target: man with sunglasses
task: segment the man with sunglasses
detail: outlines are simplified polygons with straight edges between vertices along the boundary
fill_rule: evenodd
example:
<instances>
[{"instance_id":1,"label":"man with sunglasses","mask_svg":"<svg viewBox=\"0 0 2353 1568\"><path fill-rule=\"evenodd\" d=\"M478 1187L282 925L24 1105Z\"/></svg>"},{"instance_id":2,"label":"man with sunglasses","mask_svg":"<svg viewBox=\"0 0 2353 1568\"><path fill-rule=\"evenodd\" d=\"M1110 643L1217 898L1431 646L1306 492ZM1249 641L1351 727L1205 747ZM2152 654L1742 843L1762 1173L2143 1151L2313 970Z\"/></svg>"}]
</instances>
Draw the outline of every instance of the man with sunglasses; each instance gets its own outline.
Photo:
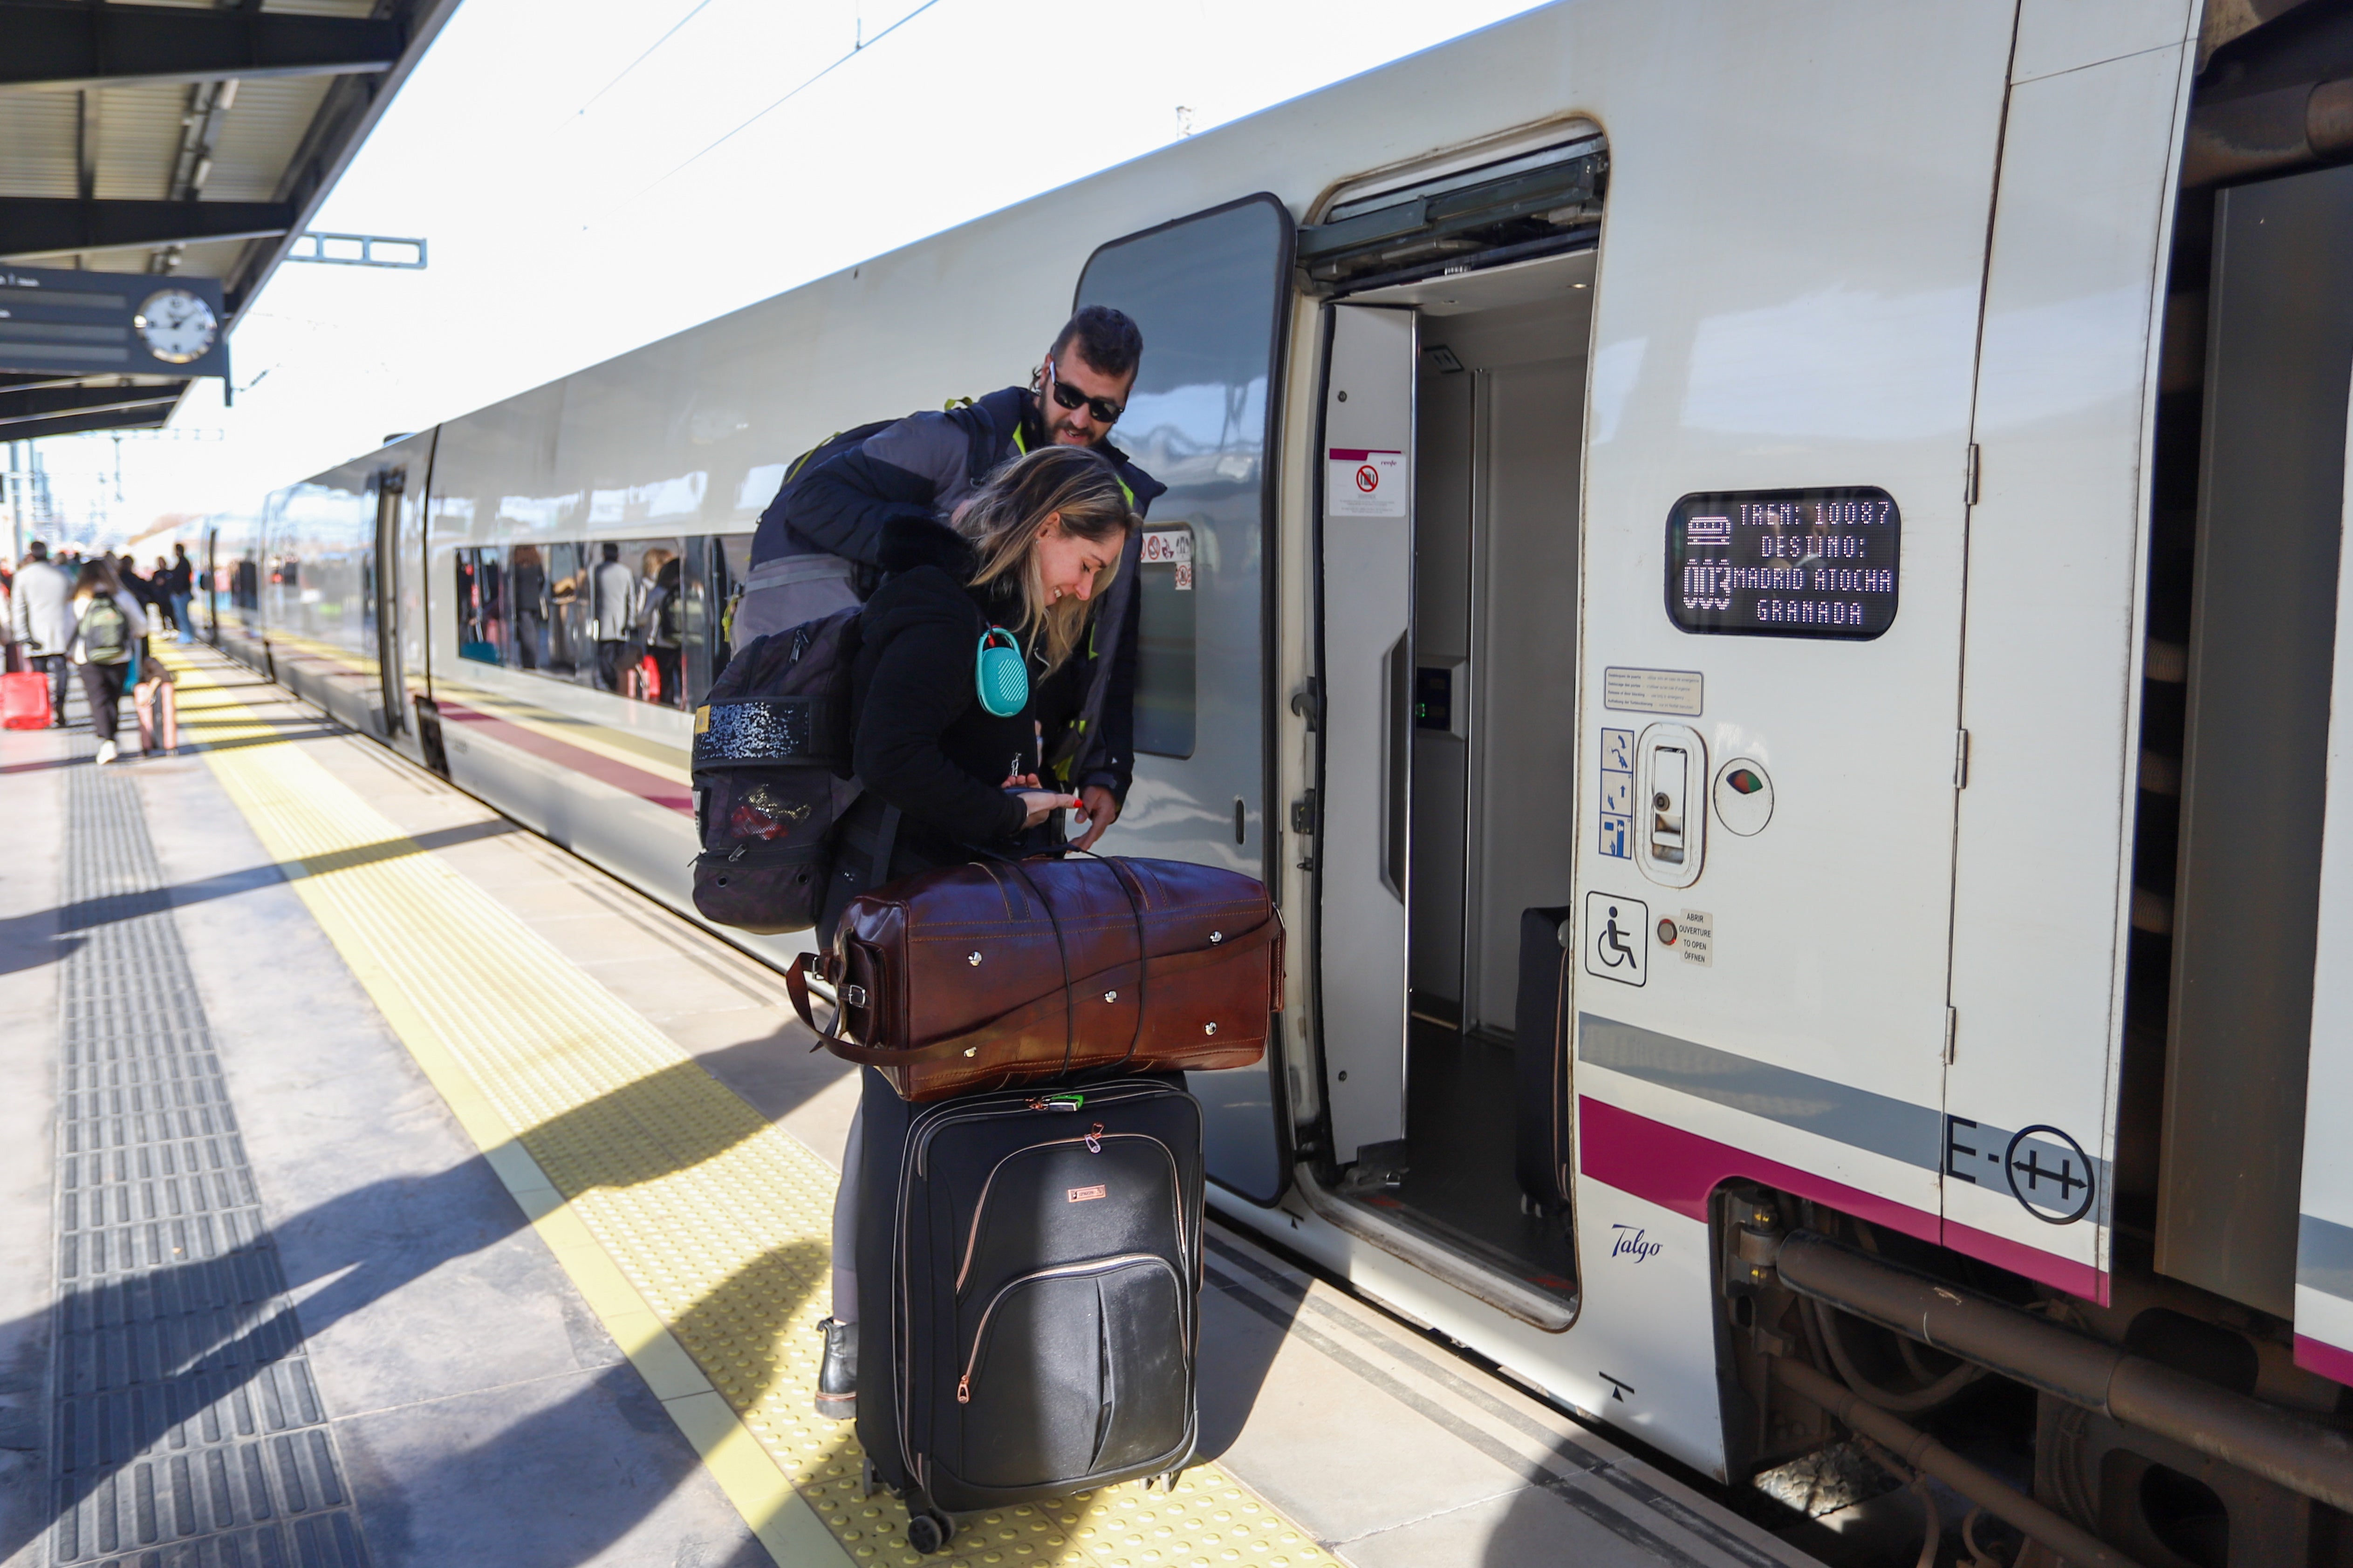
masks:
<instances>
[{"instance_id":1,"label":"man with sunglasses","mask_svg":"<svg viewBox=\"0 0 2353 1568\"><path fill-rule=\"evenodd\" d=\"M1135 382L1144 343L1134 322L1120 310L1094 304L1082 309L1064 325L1026 386L1018 385L886 425L791 473L759 522L744 595L734 614L734 646L861 601L876 582L883 529L894 517L948 519L987 474L1009 459L1050 443L1093 447L1113 466L1139 516L1165 489L1108 441ZM1085 649L1039 689L1039 707L1050 718L1044 753L1059 779L1084 802L1080 847L1091 847L1119 816L1131 780L1134 697L1137 663L1135 590L1142 531L1134 531Z\"/></svg>"}]
</instances>

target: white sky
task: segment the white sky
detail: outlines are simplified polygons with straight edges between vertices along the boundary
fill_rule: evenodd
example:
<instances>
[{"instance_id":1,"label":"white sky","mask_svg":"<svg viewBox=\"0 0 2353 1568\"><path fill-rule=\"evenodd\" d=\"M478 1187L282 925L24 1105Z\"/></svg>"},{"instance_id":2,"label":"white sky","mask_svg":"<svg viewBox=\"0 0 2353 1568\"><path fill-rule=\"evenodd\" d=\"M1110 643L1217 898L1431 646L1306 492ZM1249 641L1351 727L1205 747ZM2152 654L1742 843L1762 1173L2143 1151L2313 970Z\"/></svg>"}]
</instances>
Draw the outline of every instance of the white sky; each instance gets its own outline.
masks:
<instances>
[{"instance_id":1,"label":"white sky","mask_svg":"<svg viewBox=\"0 0 2353 1568\"><path fill-rule=\"evenodd\" d=\"M465 0L329 200L317 228L427 238L431 266L422 272L285 264L231 340L236 405L223 408L216 381L198 384L164 438L68 437L39 444L68 516L106 512L115 539L140 533L168 515L252 509L266 492L376 447L386 433L418 429L1171 142L1185 105L1197 132L1525 10L1521 0L1102 0L1089 6L1016 6L970 0ZM859 37L876 42L784 102L776 101L849 52Z\"/></svg>"}]
</instances>

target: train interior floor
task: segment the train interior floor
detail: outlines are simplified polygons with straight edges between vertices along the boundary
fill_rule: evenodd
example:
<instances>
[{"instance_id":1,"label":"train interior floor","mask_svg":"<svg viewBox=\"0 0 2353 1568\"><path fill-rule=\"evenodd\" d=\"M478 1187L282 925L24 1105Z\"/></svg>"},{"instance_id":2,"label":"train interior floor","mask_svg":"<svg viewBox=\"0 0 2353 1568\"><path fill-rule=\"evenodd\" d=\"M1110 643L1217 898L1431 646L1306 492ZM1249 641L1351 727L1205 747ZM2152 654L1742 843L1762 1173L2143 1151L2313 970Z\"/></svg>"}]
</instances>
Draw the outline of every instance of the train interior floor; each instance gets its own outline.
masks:
<instances>
[{"instance_id":1,"label":"train interior floor","mask_svg":"<svg viewBox=\"0 0 2353 1568\"><path fill-rule=\"evenodd\" d=\"M1397 1184L1359 1195L1461 1250L1556 1295L1575 1296L1575 1252L1566 1215L1528 1213L1515 1169L1514 1125L1518 1089L1514 1044L1416 1017L1409 1027L1406 1147Z\"/></svg>"},{"instance_id":2,"label":"train interior floor","mask_svg":"<svg viewBox=\"0 0 2353 1568\"><path fill-rule=\"evenodd\" d=\"M809 1048L776 972L206 648L175 650L183 751L96 766L88 727L0 734L0 1564L565 1565L914 1564L895 1500L860 1495L855 1434L809 1413L827 1300L827 1216L856 1087L850 1068ZM970 1520L935 1563L1169 1564L1648 1564L1766 1568L1808 1558L1521 1389L1213 1221L1203 1310L1200 1459L1171 1493L1124 1485Z\"/></svg>"}]
</instances>

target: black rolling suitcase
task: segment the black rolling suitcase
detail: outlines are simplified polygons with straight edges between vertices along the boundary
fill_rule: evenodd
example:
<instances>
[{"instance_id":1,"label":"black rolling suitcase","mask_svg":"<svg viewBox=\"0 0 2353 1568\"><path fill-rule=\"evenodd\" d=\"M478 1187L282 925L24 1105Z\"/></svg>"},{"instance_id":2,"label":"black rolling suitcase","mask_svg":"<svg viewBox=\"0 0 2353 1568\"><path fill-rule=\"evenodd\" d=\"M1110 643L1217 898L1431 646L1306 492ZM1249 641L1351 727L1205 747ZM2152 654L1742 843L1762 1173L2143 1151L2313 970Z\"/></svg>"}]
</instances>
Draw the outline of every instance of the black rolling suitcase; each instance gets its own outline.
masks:
<instances>
[{"instance_id":1,"label":"black rolling suitcase","mask_svg":"<svg viewBox=\"0 0 2353 1568\"><path fill-rule=\"evenodd\" d=\"M1567 1207L1571 1146L1567 1077L1569 1020L1566 1015L1569 952L1561 935L1573 910L1567 906L1523 910L1515 1013L1514 1168L1527 1206L1548 1215Z\"/></svg>"},{"instance_id":2,"label":"black rolling suitcase","mask_svg":"<svg viewBox=\"0 0 2353 1568\"><path fill-rule=\"evenodd\" d=\"M933 1552L953 1534L952 1514L1006 1506L1130 1479L1174 1476L1192 1457L1197 1433L1195 1377L1203 1202L1201 1111L1176 1075L1123 1079L1066 1089L1030 1088L911 1106L870 1068L865 1078L858 1250L860 1331L857 1433L873 1479L901 1493L911 1513L910 1544Z\"/></svg>"}]
</instances>

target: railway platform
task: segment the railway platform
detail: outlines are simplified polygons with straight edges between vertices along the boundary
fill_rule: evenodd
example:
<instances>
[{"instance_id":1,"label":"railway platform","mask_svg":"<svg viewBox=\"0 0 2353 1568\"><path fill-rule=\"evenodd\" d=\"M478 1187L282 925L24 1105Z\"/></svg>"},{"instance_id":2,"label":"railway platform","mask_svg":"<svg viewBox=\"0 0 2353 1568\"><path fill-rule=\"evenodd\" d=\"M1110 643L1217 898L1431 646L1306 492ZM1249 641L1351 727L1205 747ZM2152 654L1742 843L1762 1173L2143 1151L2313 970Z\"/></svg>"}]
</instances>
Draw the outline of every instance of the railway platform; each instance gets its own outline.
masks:
<instances>
[{"instance_id":1,"label":"railway platform","mask_svg":"<svg viewBox=\"0 0 2353 1568\"><path fill-rule=\"evenodd\" d=\"M1781 1568L1810 1558L1512 1383L1212 1220L1204 1306L1201 1457L1171 1492L1123 1485L975 1519L931 1560L905 1546L903 1512L887 1494L862 1495L854 1433L810 1412L827 1297L828 1213L855 1091L850 1068L810 1049L776 972L206 648L168 650L180 678L182 751L95 767L88 728L0 735L0 1563L153 1565L796 1565L1063 1563L1084 1568L1469 1564Z\"/></svg>"}]
</instances>

